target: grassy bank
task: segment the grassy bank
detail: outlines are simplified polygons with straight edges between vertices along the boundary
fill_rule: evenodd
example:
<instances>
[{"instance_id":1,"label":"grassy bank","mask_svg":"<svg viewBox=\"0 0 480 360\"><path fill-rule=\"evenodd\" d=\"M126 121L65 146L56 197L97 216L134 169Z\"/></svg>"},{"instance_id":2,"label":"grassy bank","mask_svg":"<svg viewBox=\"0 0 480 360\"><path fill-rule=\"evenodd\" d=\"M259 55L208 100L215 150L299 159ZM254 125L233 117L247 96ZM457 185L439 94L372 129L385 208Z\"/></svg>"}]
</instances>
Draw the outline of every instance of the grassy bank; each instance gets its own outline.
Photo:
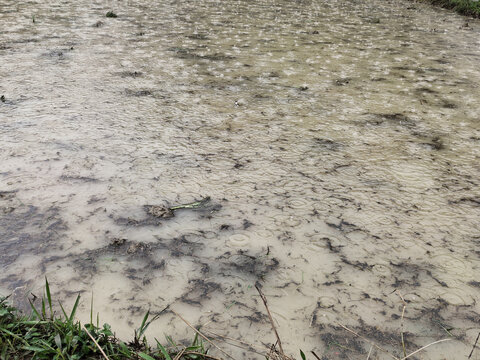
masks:
<instances>
[{"instance_id":1,"label":"grassy bank","mask_svg":"<svg viewBox=\"0 0 480 360\"><path fill-rule=\"evenodd\" d=\"M173 310L167 308L153 316L147 312L138 328L133 330L133 339L129 342L124 342L117 338L108 323L100 326L98 318L94 321L93 311L90 312L90 321L86 324L80 323L75 317L81 296L76 297L73 307L68 313L58 301L58 314L55 310L48 281L46 281L45 292L42 298L30 303L31 311L30 315L25 315L9 304L8 298L0 297L0 360L44 359L67 360L93 359L98 360L209 360L235 359L209 339L202 330L194 327ZM336 354L346 355L348 351L363 356L367 353L361 347L353 348L347 344L354 344L357 338L365 341L369 347L368 359L372 353L381 352L396 360L405 360L435 344L452 340L452 334L447 331L449 338L438 340L407 354L407 343L404 338L403 323L407 303L404 302L401 319L401 331L398 344L401 345L403 356L396 357L391 353L355 331L341 324L331 325L336 329L345 331L346 344L342 345L337 337L327 337L328 343L327 348L336 347ZM177 316L191 328L195 336L189 344L178 344L167 335L163 345L155 338L155 344L148 343L145 333L151 323L157 319L164 311L170 311ZM260 289L256 286L267 313L276 341L275 345L265 347L266 351L259 352L245 342L226 337L226 338L237 342L237 346L257 354L268 360L294 360L294 358L286 355L283 350L281 341L267 303L267 299ZM208 353L210 348L217 350L222 354L219 358ZM308 359L322 359L314 351L310 351ZM376 329L379 339L386 340L389 336ZM301 360L307 360L305 353L299 350ZM472 354L480 337L480 332L472 348Z\"/></svg>"},{"instance_id":2,"label":"grassy bank","mask_svg":"<svg viewBox=\"0 0 480 360\"><path fill-rule=\"evenodd\" d=\"M61 315L55 313L48 282L46 282L45 296L36 306L31 302L32 311L31 315L23 315L8 303L8 298L0 298L0 359L66 359L70 360L85 359L104 359L114 360L127 359L158 360L189 359L194 360L215 359L209 355L198 335L194 338L190 346L176 344L171 338L167 337L168 345L162 345L157 339L154 345L149 344L144 334L151 322L155 320L156 316L151 317L148 311L139 327L134 330L134 336L131 342L126 343L119 340L114 334L108 324L99 325L98 318L95 323L91 312L89 324L81 324L75 317L80 297L76 299L73 309L68 314L60 303Z\"/></svg>"},{"instance_id":3,"label":"grassy bank","mask_svg":"<svg viewBox=\"0 0 480 360\"><path fill-rule=\"evenodd\" d=\"M426 1L432 4L448 9L454 10L460 14L473 17L480 18L480 1L462 0L420 0L422 1Z\"/></svg>"}]
</instances>

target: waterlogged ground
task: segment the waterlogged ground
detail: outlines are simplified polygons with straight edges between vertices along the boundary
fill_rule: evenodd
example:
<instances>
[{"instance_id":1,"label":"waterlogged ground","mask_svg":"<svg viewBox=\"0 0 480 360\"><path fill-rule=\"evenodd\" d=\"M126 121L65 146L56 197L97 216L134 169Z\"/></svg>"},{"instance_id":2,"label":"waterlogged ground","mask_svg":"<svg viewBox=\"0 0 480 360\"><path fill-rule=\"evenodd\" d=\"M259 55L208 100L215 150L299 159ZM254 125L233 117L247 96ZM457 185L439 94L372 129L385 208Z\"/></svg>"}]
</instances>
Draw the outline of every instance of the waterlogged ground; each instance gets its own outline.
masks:
<instances>
[{"instance_id":1,"label":"waterlogged ground","mask_svg":"<svg viewBox=\"0 0 480 360\"><path fill-rule=\"evenodd\" d=\"M438 339L452 338L416 355L416 359L462 359L468 356L480 327L480 250L480 23L440 10L404 1L248 1L234 0L212 1L12 1L0 2L0 154L0 282L3 295L13 292L19 302L23 296L41 295L46 274L57 297L70 307L78 290L83 296L81 319L89 318L91 293L101 320L111 323L119 336L128 340L148 309L157 312L169 305L194 325L204 325L204 332L220 334L252 344L262 351L275 339L254 284L262 285L285 348L297 357L299 347L311 358L310 349L323 359L366 359L371 345L339 326L344 325L399 357L403 355L400 336L403 325L407 353ZM191 339L193 332L168 310L150 327L149 336ZM207 209L177 211L174 218L160 221L147 213L143 205L176 205L208 197L212 200ZM239 359L261 359L260 355L216 342ZM371 360L390 357L373 348ZM118 18L104 17L113 8ZM478 350L471 359L480 359Z\"/></svg>"}]
</instances>

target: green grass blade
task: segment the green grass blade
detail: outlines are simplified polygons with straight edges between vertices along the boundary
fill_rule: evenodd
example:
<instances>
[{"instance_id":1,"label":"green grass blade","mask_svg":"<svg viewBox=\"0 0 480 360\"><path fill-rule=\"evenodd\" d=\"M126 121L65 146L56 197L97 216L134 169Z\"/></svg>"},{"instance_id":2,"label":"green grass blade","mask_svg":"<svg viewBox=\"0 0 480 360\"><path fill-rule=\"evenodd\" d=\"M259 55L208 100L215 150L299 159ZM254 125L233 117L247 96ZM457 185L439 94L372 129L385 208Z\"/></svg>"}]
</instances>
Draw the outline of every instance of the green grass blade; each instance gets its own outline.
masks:
<instances>
[{"instance_id":1,"label":"green grass blade","mask_svg":"<svg viewBox=\"0 0 480 360\"><path fill-rule=\"evenodd\" d=\"M43 319L42 318L37 310L34 305L32 301L29 298L29 302L32 309L33 313L38 319L39 320Z\"/></svg>"},{"instance_id":2,"label":"green grass blade","mask_svg":"<svg viewBox=\"0 0 480 360\"><path fill-rule=\"evenodd\" d=\"M198 344L198 333L196 333L193 341L191 346L197 346Z\"/></svg>"},{"instance_id":3,"label":"green grass blade","mask_svg":"<svg viewBox=\"0 0 480 360\"><path fill-rule=\"evenodd\" d=\"M68 320L68 318L67 314L60 301L59 300L59 305L61 309L64 316L64 319L67 320Z\"/></svg>"},{"instance_id":4,"label":"green grass blade","mask_svg":"<svg viewBox=\"0 0 480 360\"><path fill-rule=\"evenodd\" d=\"M0 359L4 360L3 359L7 360L8 358L7 359L8 344L6 343L4 343L3 346L0 356Z\"/></svg>"},{"instance_id":5,"label":"green grass blade","mask_svg":"<svg viewBox=\"0 0 480 360\"><path fill-rule=\"evenodd\" d=\"M56 353L56 349L55 349L46 341L42 339L38 341L38 345L39 344L44 346L44 350L48 350L47 349L51 351L52 352Z\"/></svg>"},{"instance_id":6,"label":"green grass blade","mask_svg":"<svg viewBox=\"0 0 480 360\"><path fill-rule=\"evenodd\" d=\"M177 348L177 344L173 341L172 337L168 335L165 336L165 337L168 343L175 348Z\"/></svg>"},{"instance_id":7,"label":"green grass blade","mask_svg":"<svg viewBox=\"0 0 480 360\"><path fill-rule=\"evenodd\" d=\"M94 326L93 325L93 293L92 291L91 301L90 316L90 325Z\"/></svg>"},{"instance_id":8,"label":"green grass blade","mask_svg":"<svg viewBox=\"0 0 480 360\"><path fill-rule=\"evenodd\" d=\"M50 317L53 318L53 312L52 301L50 289L48 281L46 277L45 278L45 282L46 294L49 307L50 311Z\"/></svg>"},{"instance_id":9,"label":"green grass blade","mask_svg":"<svg viewBox=\"0 0 480 360\"><path fill-rule=\"evenodd\" d=\"M25 320L23 321L18 321L18 324L27 325L27 326L32 325L39 325L37 324L43 325L51 323L49 322L51 321L34 320Z\"/></svg>"},{"instance_id":10,"label":"green grass blade","mask_svg":"<svg viewBox=\"0 0 480 360\"><path fill-rule=\"evenodd\" d=\"M42 304L41 308L42 314L42 319L45 320L46 320L46 309L45 300L43 296L42 298Z\"/></svg>"},{"instance_id":11,"label":"green grass blade","mask_svg":"<svg viewBox=\"0 0 480 360\"><path fill-rule=\"evenodd\" d=\"M55 344L60 351L62 348L62 342L60 334L57 333L54 338L54 339Z\"/></svg>"},{"instance_id":12,"label":"green grass blade","mask_svg":"<svg viewBox=\"0 0 480 360\"><path fill-rule=\"evenodd\" d=\"M165 360L172 360L172 359L165 348L163 347L157 339L155 339L157 343L157 346L160 350L161 351L165 358Z\"/></svg>"},{"instance_id":13,"label":"green grass blade","mask_svg":"<svg viewBox=\"0 0 480 360\"><path fill-rule=\"evenodd\" d=\"M139 355L138 356L142 358L142 359L149 360L155 360L154 358L142 352L141 352L137 354ZM167 360L171 360L170 356L168 359L167 357Z\"/></svg>"},{"instance_id":14,"label":"green grass blade","mask_svg":"<svg viewBox=\"0 0 480 360\"><path fill-rule=\"evenodd\" d=\"M2 328L0 328L0 332L1 331L19 340L21 339L21 338L10 331L6 329Z\"/></svg>"},{"instance_id":15,"label":"green grass blade","mask_svg":"<svg viewBox=\"0 0 480 360\"><path fill-rule=\"evenodd\" d=\"M67 319L71 322L72 322L76 313L79 303L80 298L80 294L78 294L72 310L69 318Z\"/></svg>"},{"instance_id":16,"label":"green grass blade","mask_svg":"<svg viewBox=\"0 0 480 360\"><path fill-rule=\"evenodd\" d=\"M150 314L150 311L148 310L144 317L140 326L136 331L135 329L135 338L138 340L140 340L144 334L151 323L157 319L160 315L160 314L155 315L151 320L147 321Z\"/></svg>"},{"instance_id":17,"label":"green grass blade","mask_svg":"<svg viewBox=\"0 0 480 360\"><path fill-rule=\"evenodd\" d=\"M195 346L190 346L185 348L185 351L189 351L200 352L203 350L202 347L203 346L197 345Z\"/></svg>"},{"instance_id":18,"label":"green grass blade","mask_svg":"<svg viewBox=\"0 0 480 360\"><path fill-rule=\"evenodd\" d=\"M146 322L149 316L149 310L148 310L143 319L141 324L139 328L139 336L140 338L142 334L143 334Z\"/></svg>"},{"instance_id":19,"label":"green grass blade","mask_svg":"<svg viewBox=\"0 0 480 360\"><path fill-rule=\"evenodd\" d=\"M22 349L35 352L44 352L45 350L45 349L40 347L28 345L24 346L23 345Z\"/></svg>"},{"instance_id":20,"label":"green grass blade","mask_svg":"<svg viewBox=\"0 0 480 360\"><path fill-rule=\"evenodd\" d=\"M127 356L129 358L131 357L131 353L126 344L121 341L120 340L118 344L120 349L121 354Z\"/></svg>"},{"instance_id":21,"label":"green grass blade","mask_svg":"<svg viewBox=\"0 0 480 360\"><path fill-rule=\"evenodd\" d=\"M202 200L193 202L191 203L174 206L170 208L170 210L187 209L193 209L203 207L210 201L210 197L207 197L203 199Z\"/></svg>"},{"instance_id":22,"label":"green grass blade","mask_svg":"<svg viewBox=\"0 0 480 360\"><path fill-rule=\"evenodd\" d=\"M300 350L300 353L302 360L306 360L306 357L302 350Z\"/></svg>"}]
</instances>

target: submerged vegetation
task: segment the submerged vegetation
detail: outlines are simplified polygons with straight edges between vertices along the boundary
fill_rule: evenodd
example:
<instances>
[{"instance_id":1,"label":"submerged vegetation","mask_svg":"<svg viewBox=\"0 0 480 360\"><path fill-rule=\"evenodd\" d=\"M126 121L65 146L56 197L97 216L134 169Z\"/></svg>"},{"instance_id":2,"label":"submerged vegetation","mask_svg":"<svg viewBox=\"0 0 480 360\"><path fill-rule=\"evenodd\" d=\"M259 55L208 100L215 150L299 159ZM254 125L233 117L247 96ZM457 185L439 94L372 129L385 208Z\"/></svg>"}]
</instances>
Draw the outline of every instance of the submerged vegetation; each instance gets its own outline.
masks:
<instances>
[{"instance_id":1,"label":"submerged vegetation","mask_svg":"<svg viewBox=\"0 0 480 360\"><path fill-rule=\"evenodd\" d=\"M435 5L441 6L441 7L454 10L459 13L463 15L472 16L480 19L480 1L464 0L426 0Z\"/></svg>"}]
</instances>

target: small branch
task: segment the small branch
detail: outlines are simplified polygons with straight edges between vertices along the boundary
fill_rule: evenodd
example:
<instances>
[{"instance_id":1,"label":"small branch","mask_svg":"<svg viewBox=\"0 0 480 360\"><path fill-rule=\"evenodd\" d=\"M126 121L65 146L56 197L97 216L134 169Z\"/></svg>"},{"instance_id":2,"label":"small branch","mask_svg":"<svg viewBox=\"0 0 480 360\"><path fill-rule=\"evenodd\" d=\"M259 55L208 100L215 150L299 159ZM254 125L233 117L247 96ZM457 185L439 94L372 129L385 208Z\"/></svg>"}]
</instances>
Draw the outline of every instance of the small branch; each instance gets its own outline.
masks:
<instances>
[{"instance_id":1,"label":"small branch","mask_svg":"<svg viewBox=\"0 0 480 360\"><path fill-rule=\"evenodd\" d=\"M109 359L103 350L99 345L97 341L96 341L90 333L85 327L82 323L82 327L87 334L95 344L98 348L106 360L110 360Z\"/></svg>"},{"instance_id":2,"label":"small branch","mask_svg":"<svg viewBox=\"0 0 480 360\"><path fill-rule=\"evenodd\" d=\"M179 360L185 352L186 351L185 347L184 349L182 349L180 353L177 354L173 360Z\"/></svg>"},{"instance_id":3,"label":"small branch","mask_svg":"<svg viewBox=\"0 0 480 360\"><path fill-rule=\"evenodd\" d=\"M172 309L170 309L170 310L191 328L201 337L213 346L222 353L233 360L237 360L234 358L229 354L220 348L210 340L203 334L197 329L193 326L179 314L175 311Z\"/></svg>"},{"instance_id":4,"label":"small branch","mask_svg":"<svg viewBox=\"0 0 480 360\"><path fill-rule=\"evenodd\" d=\"M404 316L406 308L406 303L403 297L399 292L398 294L402 301L403 305L402 313L401 318L401 339L404 357L406 357L407 356L404 338Z\"/></svg>"},{"instance_id":5,"label":"small branch","mask_svg":"<svg viewBox=\"0 0 480 360\"><path fill-rule=\"evenodd\" d=\"M470 359L475 349L480 336L480 331L479 334L478 334L472 349L468 357L468 359Z\"/></svg>"},{"instance_id":6,"label":"small branch","mask_svg":"<svg viewBox=\"0 0 480 360\"><path fill-rule=\"evenodd\" d=\"M265 296L260 289L256 283L255 286L263 302L268 314L271 324L273 330L277 339L281 355L285 358L285 354L282 347L281 341L276 328L271 314L267 304L267 300Z\"/></svg>"},{"instance_id":7,"label":"small branch","mask_svg":"<svg viewBox=\"0 0 480 360\"><path fill-rule=\"evenodd\" d=\"M450 339L446 338L448 339L444 339L433 342L411 353L405 357L399 360L406 360L408 358L421 351L432 345L443 342L452 340Z\"/></svg>"},{"instance_id":8,"label":"small branch","mask_svg":"<svg viewBox=\"0 0 480 360\"><path fill-rule=\"evenodd\" d=\"M315 357L317 360L321 360L319 356L312 350L311 352Z\"/></svg>"},{"instance_id":9,"label":"small branch","mask_svg":"<svg viewBox=\"0 0 480 360\"><path fill-rule=\"evenodd\" d=\"M366 360L369 360L370 358L371 353L373 348L373 345L371 345L368 355Z\"/></svg>"},{"instance_id":10,"label":"small branch","mask_svg":"<svg viewBox=\"0 0 480 360\"><path fill-rule=\"evenodd\" d=\"M212 337L215 337L231 345L248 351L253 352L264 357L266 357L265 353L261 353L262 349L258 346L236 339L223 335L218 334L209 330L204 329L204 334L207 334ZM235 342L239 344L231 343Z\"/></svg>"}]
</instances>

